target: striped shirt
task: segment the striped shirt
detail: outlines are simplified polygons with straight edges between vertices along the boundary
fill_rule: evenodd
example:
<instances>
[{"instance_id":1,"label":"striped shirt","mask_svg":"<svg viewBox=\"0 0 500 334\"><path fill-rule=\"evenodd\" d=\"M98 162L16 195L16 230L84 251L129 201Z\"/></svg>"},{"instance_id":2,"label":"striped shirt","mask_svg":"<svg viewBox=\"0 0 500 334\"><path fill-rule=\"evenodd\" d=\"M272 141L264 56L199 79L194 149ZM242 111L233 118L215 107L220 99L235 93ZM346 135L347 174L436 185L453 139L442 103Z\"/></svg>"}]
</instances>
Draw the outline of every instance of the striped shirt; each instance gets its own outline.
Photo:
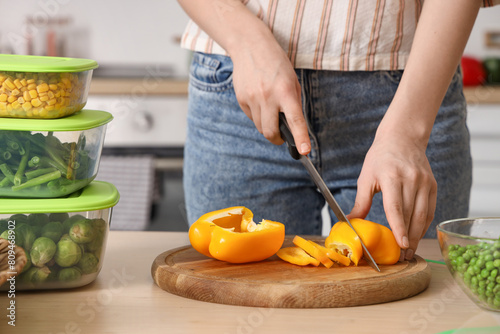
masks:
<instances>
[{"instance_id":1,"label":"striped shirt","mask_svg":"<svg viewBox=\"0 0 500 334\"><path fill-rule=\"evenodd\" d=\"M424 0L251 0L241 0L251 12L267 24L278 42L288 55L295 68L319 69L349 71L362 70L366 71L377 70L392 70L403 69L408 58L416 27ZM197 26L193 21L189 21L181 40L181 46L190 50L216 54L227 55L226 51ZM484 7L500 4L500 0L483 0Z\"/></svg>"}]
</instances>

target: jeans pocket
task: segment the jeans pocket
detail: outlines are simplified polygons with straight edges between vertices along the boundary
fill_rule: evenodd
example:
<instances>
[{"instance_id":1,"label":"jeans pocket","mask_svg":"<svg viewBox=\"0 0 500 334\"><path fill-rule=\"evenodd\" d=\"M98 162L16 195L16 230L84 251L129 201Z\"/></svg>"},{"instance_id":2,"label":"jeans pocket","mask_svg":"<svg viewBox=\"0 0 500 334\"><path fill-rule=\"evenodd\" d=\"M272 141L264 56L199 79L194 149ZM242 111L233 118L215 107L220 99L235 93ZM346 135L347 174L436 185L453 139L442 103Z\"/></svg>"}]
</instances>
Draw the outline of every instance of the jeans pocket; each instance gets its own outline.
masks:
<instances>
[{"instance_id":1,"label":"jeans pocket","mask_svg":"<svg viewBox=\"0 0 500 334\"><path fill-rule=\"evenodd\" d=\"M403 70L388 70L386 71L381 71L384 76L392 82L396 84L399 84L401 80L403 74Z\"/></svg>"},{"instance_id":2,"label":"jeans pocket","mask_svg":"<svg viewBox=\"0 0 500 334\"><path fill-rule=\"evenodd\" d=\"M233 69L233 65L231 59L226 56L210 54L206 54L199 52L194 52L190 70L190 84L197 89L205 91L222 91L230 89L233 87L232 77Z\"/></svg>"}]
</instances>

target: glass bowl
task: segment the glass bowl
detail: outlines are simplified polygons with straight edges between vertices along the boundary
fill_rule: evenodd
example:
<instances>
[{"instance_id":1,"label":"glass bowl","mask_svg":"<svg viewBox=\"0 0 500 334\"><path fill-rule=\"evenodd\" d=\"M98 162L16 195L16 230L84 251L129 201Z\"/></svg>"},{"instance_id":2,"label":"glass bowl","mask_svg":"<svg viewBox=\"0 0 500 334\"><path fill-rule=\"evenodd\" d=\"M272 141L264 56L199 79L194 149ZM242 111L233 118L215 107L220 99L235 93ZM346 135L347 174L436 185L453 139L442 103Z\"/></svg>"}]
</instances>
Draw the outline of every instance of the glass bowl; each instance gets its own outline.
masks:
<instances>
[{"instance_id":1,"label":"glass bowl","mask_svg":"<svg viewBox=\"0 0 500 334\"><path fill-rule=\"evenodd\" d=\"M94 282L102 266L113 207L119 202L119 193L113 185L106 182L94 181L81 190L65 198L49 199L3 199L4 206L0 208L0 239L9 240L9 257L0 259L0 276L4 282L0 281L0 292L11 289L18 290L59 289L79 287ZM21 258L15 255L20 248L26 256ZM22 261L22 268L16 266Z\"/></svg>"},{"instance_id":2,"label":"glass bowl","mask_svg":"<svg viewBox=\"0 0 500 334\"><path fill-rule=\"evenodd\" d=\"M482 308L493 311L500 312L500 217L486 217L484 218L467 218L444 221L437 226L437 233L442 255L450 272L459 285L472 301Z\"/></svg>"},{"instance_id":3,"label":"glass bowl","mask_svg":"<svg viewBox=\"0 0 500 334\"><path fill-rule=\"evenodd\" d=\"M70 115L82 109L86 103L93 71L98 65L94 60L75 58L16 55L5 55L0 55L0 117L17 118L33 118L48 119L59 118Z\"/></svg>"},{"instance_id":4,"label":"glass bowl","mask_svg":"<svg viewBox=\"0 0 500 334\"><path fill-rule=\"evenodd\" d=\"M0 197L33 198L52 198L66 196L88 185L97 175L107 124L113 118L111 114L103 111L93 110L82 110L66 118L45 120L39 119L24 119L6 118L1 120L0 125Z\"/></svg>"}]
</instances>

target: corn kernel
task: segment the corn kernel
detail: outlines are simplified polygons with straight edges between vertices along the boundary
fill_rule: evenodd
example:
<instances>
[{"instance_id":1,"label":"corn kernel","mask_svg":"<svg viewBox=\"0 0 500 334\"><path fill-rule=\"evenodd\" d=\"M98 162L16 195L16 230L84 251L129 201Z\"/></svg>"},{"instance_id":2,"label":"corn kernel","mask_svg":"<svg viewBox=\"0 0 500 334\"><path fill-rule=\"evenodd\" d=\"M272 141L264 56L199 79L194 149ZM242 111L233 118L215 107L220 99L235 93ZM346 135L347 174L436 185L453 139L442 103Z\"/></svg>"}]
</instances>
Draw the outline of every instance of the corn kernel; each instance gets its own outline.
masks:
<instances>
[{"instance_id":1,"label":"corn kernel","mask_svg":"<svg viewBox=\"0 0 500 334\"><path fill-rule=\"evenodd\" d=\"M22 104L22 107L24 111L28 111L28 110L32 109L32 104L30 102L26 102Z\"/></svg>"},{"instance_id":2,"label":"corn kernel","mask_svg":"<svg viewBox=\"0 0 500 334\"><path fill-rule=\"evenodd\" d=\"M7 110L9 113L12 112L13 109L12 104L8 104L7 106Z\"/></svg>"},{"instance_id":3,"label":"corn kernel","mask_svg":"<svg viewBox=\"0 0 500 334\"><path fill-rule=\"evenodd\" d=\"M58 101L54 98L49 100L48 99L47 104L50 106L52 106L56 104L57 102Z\"/></svg>"},{"instance_id":4,"label":"corn kernel","mask_svg":"<svg viewBox=\"0 0 500 334\"><path fill-rule=\"evenodd\" d=\"M15 85L19 90L22 86L23 88L23 86L20 79L15 79L14 82Z\"/></svg>"},{"instance_id":5,"label":"corn kernel","mask_svg":"<svg viewBox=\"0 0 500 334\"><path fill-rule=\"evenodd\" d=\"M14 89L14 91L13 89L11 93L13 96L17 96L21 94L21 92L17 89Z\"/></svg>"},{"instance_id":6,"label":"corn kernel","mask_svg":"<svg viewBox=\"0 0 500 334\"><path fill-rule=\"evenodd\" d=\"M18 102L21 104L25 103L26 102L22 96L18 98L17 101Z\"/></svg>"},{"instance_id":7,"label":"corn kernel","mask_svg":"<svg viewBox=\"0 0 500 334\"><path fill-rule=\"evenodd\" d=\"M0 74L0 83L4 83L2 82L6 80L6 76L5 76L2 74Z\"/></svg>"},{"instance_id":8,"label":"corn kernel","mask_svg":"<svg viewBox=\"0 0 500 334\"><path fill-rule=\"evenodd\" d=\"M23 99L26 101L31 101L31 97L28 91L24 91L23 94Z\"/></svg>"},{"instance_id":9,"label":"corn kernel","mask_svg":"<svg viewBox=\"0 0 500 334\"><path fill-rule=\"evenodd\" d=\"M57 90L54 94L55 97L57 98L61 97L61 91Z\"/></svg>"},{"instance_id":10,"label":"corn kernel","mask_svg":"<svg viewBox=\"0 0 500 334\"><path fill-rule=\"evenodd\" d=\"M48 91L48 94L47 94L50 99L53 99L55 96L53 92L52 91Z\"/></svg>"},{"instance_id":11,"label":"corn kernel","mask_svg":"<svg viewBox=\"0 0 500 334\"><path fill-rule=\"evenodd\" d=\"M54 110L54 106L53 105L49 105L45 107L44 106L44 111L50 111Z\"/></svg>"},{"instance_id":12,"label":"corn kernel","mask_svg":"<svg viewBox=\"0 0 500 334\"><path fill-rule=\"evenodd\" d=\"M42 103L43 102L39 100L41 99L35 98L31 100L31 104L35 107L39 107Z\"/></svg>"},{"instance_id":13,"label":"corn kernel","mask_svg":"<svg viewBox=\"0 0 500 334\"><path fill-rule=\"evenodd\" d=\"M46 118L48 114L48 111L44 109L43 109L39 112L39 116L43 118Z\"/></svg>"},{"instance_id":14,"label":"corn kernel","mask_svg":"<svg viewBox=\"0 0 500 334\"><path fill-rule=\"evenodd\" d=\"M13 109L18 109L21 105L17 100L13 102L12 103L11 105Z\"/></svg>"},{"instance_id":15,"label":"corn kernel","mask_svg":"<svg viewBox=\"0 0 500 334\"><path fill-rule=\"evenodd\" d=\"M38 93L46 92L49 91L49 86L45 82L43 83L38 85L37 88Z\"/></svg>"},{"instance_id":16,"label":"corn kernel","mask_svg":"<svg viewBox=\"0 0 500 334\"><path fill-rule=\"evenodd\" d=\"M0 110L6 110L7 108L7 102L0 102Z\"/></svg>"},{"instance_id":17,"label":"corn kernel","mask_svg":"<svg viewBox=\"0 0 500 334\"><path fill-rule=\"evenodd\" d=\"M29 89L29 94L31 98L35 98L38 97L38 94L36 90L34 89L30 90Z\"/></svg>"},{"instance_id":18,"label":"corn kernel","mask_svg":"<svg viewBox=\"0 0 500 334\"><path fill-rule=\"evenodd\" d=\"M36 90L36 85L33 81L33 83L29 83L27 87L29 90ZM30 81L32 80L28 80L28 82Z\"/></svg>"},{"instance_id":19,"label":"corn kernel","mask_svg":"<svg viewBox=\"0 0 500 334\"><path fill-rule=\"evenodd\" d=\"M53 83L49 84L49 89L54 91L58 89L58 88L57 84Z\"/></svg>"},{"instance_id":20,"label":"corn kernel","mask_svg":"<svg viewBox=\"0 0 500 334\"><path fill-rule=\"evenodd\" d=\"M12 95L7 98L7 102L12 103L18 99L14 96Z\"/></svg>"},{"instance_id":21,"label":"corn kernel","mask_svg":"<svg viewBox=\"0 0 500 334\"><path fill-rule=\"evenodd\" d=\"M27 81L28 85L33 84L35 84L35 79L28 79Z\"/></svg>"},{"instance_id":22,"label":"corn kernel","mask_svg":"<svg viewBox=\"0 0 500 334\"><path fill-rule=\"evenodd\" d=\"M45 102L49 100L49 97L46 95L41 96L39 97L40 101L41 101Z\"/></svg>"},{"instance_id":23,"label":"corn kernel","mask_svg":"<svg viewBox=\"0 0 500 334\"><path fill-rule=\"evenodd\" d=\"M28 83L27 82L26 78L23 78L21 81L22 86L26 87Z\"/></svg>"},{"instance_id":24,"label":"corn kernel","mask_svg":"<svg viewBox=\"0 0 500 334\"><path fill-rule=\"evenodd\" d=\"M4 93L0 95L0 102L6 102L8 97L8 95Z\"/></svg>"},{"instance_id":25,"label":"corn kernel","mask_svg":"<svg viewBox=\"0 0 500 334\"><path fill-rule=\"evenodd\" d=\"M3 85L7 88L11 90L14 90L16 87L10 78L7 78L3 83Z\"/></svg>"}]
</instances>

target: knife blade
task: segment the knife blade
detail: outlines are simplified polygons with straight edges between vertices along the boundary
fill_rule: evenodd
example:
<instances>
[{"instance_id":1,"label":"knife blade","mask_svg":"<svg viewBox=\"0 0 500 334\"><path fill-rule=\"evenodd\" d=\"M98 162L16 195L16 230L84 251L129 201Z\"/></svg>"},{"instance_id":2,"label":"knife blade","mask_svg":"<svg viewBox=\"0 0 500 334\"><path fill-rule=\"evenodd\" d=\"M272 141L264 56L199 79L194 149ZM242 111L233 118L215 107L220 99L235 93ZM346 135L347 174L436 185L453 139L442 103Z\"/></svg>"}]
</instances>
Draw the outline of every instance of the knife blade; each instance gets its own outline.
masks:
<instances>
[{"instance_id":1,"label":"knife blade","mask_svg":"<svg viewBox=\"0 0 500 334\"><path fill-rule=\"evenodd\" d=\"M355 233L359 239L364 251L363 257L371 267L380 273L380 269L365 245L363 241L350 222L347 218L316 169L310 159L306 156L299 153L296 147L295 143L284 114L280 111L279 116L279 128L281 136L287 145L291 157L296 160L300 160L308 172L321 193L339 221L343 221L347 223Z\"/></svg>"}]
</instances>

